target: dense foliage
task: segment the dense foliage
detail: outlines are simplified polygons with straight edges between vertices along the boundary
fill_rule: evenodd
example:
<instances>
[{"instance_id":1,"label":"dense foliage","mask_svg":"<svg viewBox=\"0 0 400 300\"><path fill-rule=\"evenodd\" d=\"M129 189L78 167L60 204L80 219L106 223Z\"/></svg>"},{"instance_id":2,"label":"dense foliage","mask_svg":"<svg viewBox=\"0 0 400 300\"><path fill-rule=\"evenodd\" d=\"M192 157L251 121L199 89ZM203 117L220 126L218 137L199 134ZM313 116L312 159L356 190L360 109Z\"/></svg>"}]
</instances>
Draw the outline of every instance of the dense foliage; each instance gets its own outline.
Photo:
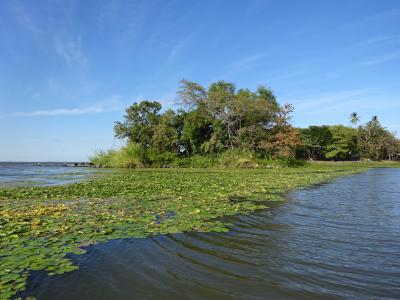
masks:
<instances>
[{"instance_id":1,"label":"dense foliage","mask_svg":"<svg viewBox=\"0 0 400 300\"><path fill-rule=\"evenodd\" d=\"M398 160L400 157L400 141L390 132L383 127L375 115L372 119L365 124L358 127L349 127L341 125L329 126L311 126L304 129L300 129L301 144L297 149L297 156L307 159L323 160L327 159L332 160L356 160L360 159L377 160ZM355 113L351 113L351 120L354 125L359 121L359 116Z\"/></svg>"},{"instance_id":2,"label":"dense foliage","mask_svg":"<svg viewBox=\"0 0 400 300\"><path fill-rule=\"evenodd\" d=\"M245 89L236 90L233 83L219 81L211 84L208 89L194 82L183 80L177 95L182 108L176 111L169 109L161 114L161 104L157 102L145 101L135 103L126 109L126 114L123 122L116 122L114 128L116 137L128 140L128 144L119 152L132 152L137 156L126 162L129 155L121 154L117 151L101 152L91 160L96 164L116 166L158 165L164 163L176 162L176 158L185 158L197 156L218 156L227 151L238 153L243 152L259 157L275 157L294 158L296 147L299 143L299 135L289 122L289 116L293 109L292 105L286 104L280 107L272 91L262 86L258 87L256 91ZM116 162L124 159L124 163ZM121 159L115 159L119 154Z\"/></svg>"},{"instance_id":3,"label":"dense foliage","mask_svg":"<svg viewBox=\"0 0 400 300\"><path fill-rule=\"evenodd\" d=\"M86 252L79 247L112 239L142 237L150 235L189 231L218 232L228 231L226 224L215 218L242 213L248 213L266 206L265 200L275 200L280 199L279 193L301 186L317 183L366 169L341 164L332 166L318 164L300 168L280 168L237 170L175 169L173 170L119 170L84 182L63 186L33 187L0 189L0 299L7 299L24 290L29 272L35 270L45 270L52 274L60 274L77 269L67 255L71 253L80 254Z\"/></svg>"},{"instance_id":4,"label":"dense foliage","mask_svg":"<svg viewBox=\"0 0 400 300\"><path fill-rule=\"evenodd\" d=\"M290 104L279 105L272 91L262 86L253 91L246 89L236 89L233 83L219 81L211 84L208 89L194 82L183 80L177 94L181 108L176 111L170 109L162 112L161 103L154 101L143 101L127 107L123 122L116 122L114 128L116 138L127 139L127 145L121 149L98 153L90 159L97 165L117 167L160 166L170 165L185 166L200 166L197 162L212 161L216 164L207 163L206 165L225 165L223 155L230 152L229 156L236 155L249 161L252 166L259 164L260 159L282 159L289 162L296 159L331 160L352 160L361 159L380 160L385 159L394 160L400 157L400 141L381 125L375 116L367 124L355 128L361 117L356 113L350 115L351 127L341 125L331 126L311 126L307 128L294 128L290 123L290 115L294 109ZM235 166L241 166L238 162Z\"/></svg>"}]
</instances>

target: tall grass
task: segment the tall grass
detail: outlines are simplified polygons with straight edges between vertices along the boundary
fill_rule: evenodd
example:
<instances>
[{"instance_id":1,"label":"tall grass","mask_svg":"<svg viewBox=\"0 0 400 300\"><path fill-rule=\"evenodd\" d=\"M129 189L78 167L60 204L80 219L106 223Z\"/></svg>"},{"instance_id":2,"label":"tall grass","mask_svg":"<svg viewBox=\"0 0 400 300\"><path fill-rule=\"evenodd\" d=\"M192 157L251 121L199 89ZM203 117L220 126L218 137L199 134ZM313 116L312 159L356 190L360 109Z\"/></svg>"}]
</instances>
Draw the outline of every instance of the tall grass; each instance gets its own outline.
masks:
<instances>
[{"instance_id":1,"label":"tall grass","mask_svg":"<svg viewBox=\"0 0 400 300\"><path fill-rule=\"evenodd\" d=\"M128 143L127 145L118 150L111 149L107 151L100 151L90 158L90 162L94 165L105 167L122 168L128 168L143 167L143 154L141 150L140 150L138 146L132 143Z\"/></svg>"},{"instance_id":2,"label":"tall grass","mask_svg":"<svg viewBox=\"0 0 400 300\"><path fill-rule=\"evenodd\" d=\"M158 153L151 150L145 151L135 144L130 143L118 150L110 149L112 150L97 152L90 160L92 164L104 167L125 168L156 167L173 167L196 168L230 168L285 167L295 167L302 166L306 163L303 161L282 159L278 160L273 160L257 157L253 152L234 149L228 150L218 155L199 155L178 157L175 153L170 152Z\"/></svg>"}]
</instances>

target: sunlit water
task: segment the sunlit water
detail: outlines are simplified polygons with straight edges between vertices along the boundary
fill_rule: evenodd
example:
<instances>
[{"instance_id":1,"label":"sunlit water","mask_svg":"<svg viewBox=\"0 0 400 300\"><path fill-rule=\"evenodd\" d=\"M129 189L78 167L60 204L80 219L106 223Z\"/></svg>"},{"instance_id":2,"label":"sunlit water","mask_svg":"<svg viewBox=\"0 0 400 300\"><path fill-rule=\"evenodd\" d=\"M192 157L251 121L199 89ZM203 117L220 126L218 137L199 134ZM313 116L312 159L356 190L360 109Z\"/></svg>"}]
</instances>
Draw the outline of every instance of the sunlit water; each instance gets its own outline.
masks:
<instances>
[{"instance_id":1,"label":"sunlit water","mask_svg":"<svg viewBox=\"0 0 400 300\"><path fill-rule=\"evenodd\" d=\"M343 178L331 183L290 193L285 202L268 210L260 211L249 216L239 216L228 219L233 224L229 233L191 233L170 235L144 239L117 240L89 247L87 254L72 257L81 269L59 276L47 276L45 272L32 273L28 285L28 293L40 299L258 299L400 299L400 169L375 169L365 173Z\"/></svg>"},{"instance_id":2,"label":"sunlit water","mask_svg":"<svg viewBox=\"0 0 400 300\"><path fill-rule=\"evenodd\" d=\"M95 170L91 168L65 167L65 163L22 163L0 162L0 188L14 186L26 186L39 185L43 186L48 185L54 185L70 183L79 181L85 178Z\"/></svg>"}]
</instances>

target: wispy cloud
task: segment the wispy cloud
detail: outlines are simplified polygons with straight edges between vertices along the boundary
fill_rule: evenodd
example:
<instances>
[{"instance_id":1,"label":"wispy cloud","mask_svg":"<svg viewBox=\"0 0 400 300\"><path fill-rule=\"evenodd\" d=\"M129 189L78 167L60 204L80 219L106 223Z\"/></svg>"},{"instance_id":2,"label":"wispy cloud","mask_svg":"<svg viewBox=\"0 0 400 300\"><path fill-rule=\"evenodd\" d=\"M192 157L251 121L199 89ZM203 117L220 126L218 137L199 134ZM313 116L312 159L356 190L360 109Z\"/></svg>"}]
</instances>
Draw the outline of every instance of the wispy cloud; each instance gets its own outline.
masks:
<instances>
[{"instance_id":1,"label":"wispy cloud","mask_svg":"<svg viewBox=\"0 0 400 300\"><path fill-rule=\"evenodd\" d=\"M74 108L66 109L68 108L63 108L48 110L37 110L29 112L18 112L7 115L5 116L10 117L23 117L44 116L52 116L73 115L80 115L84 114L101 113L106 111L103 108L99 107L89 107L85 108Z\"/></svg>"},{"instance_id":2,"label":"wispy cloud","mask_svg":"<svg viewBox=\"0 0 400 300\"><path fill-rule=\"evenodd\" d=\"M399 96L390 94L378 88L367 88L365 89L360 89L328 92L318 95L311 95L308 97L302 97L289 99L288 102L294 104L295 112L304 117L328 116L337 113L356 111L365 111L372 112L381 111L382 107L389 109L396 110L400 108Z\"/></svg>"},{"instance_id":3,"label":"wispy cloud","mask_svg":"<svg viewBox=\"0 0 400 300\"><path fill-rule=\"evenodd\" d=\"M118 1L111 0L103 3L99 10L98 19L96 24L98 29L101 30L107 25L107 23L114 21L117 18L121 3Z\"/></svg>"},{"instance_id":4,"label":"wispy cloud","mask_svg":"<svg viewBox=\"0 0 400 300\"><path fill-rule=\"evenodd\" d=\"M54 39L54 45L56 53L63 59L67 66L72 67L72 66L85 67L88 61L85 55L82 50L81 39L80 37L78 38L62 39L56 36Z\"/></svg>"},{"instance_id":5,"label":"wispy cloud","mask_svg":"<svg viewBox=\"0 0 400 300\"><path fill-rule=\"evenodd\" d=\"M372 66L384 63L390 61L395 60L400 58L400 53L390 53L376 58L359 62L359 65L366 66Z\"/></svg>"},{"instance_id":6,"label":"wispy cloud","mask_svg":"<svg viewBox=\"0 0 400 300\"><path fill-rule=\"evenodd\" d=\"M367 16L365 18L361 19L366 22L373 21L379 21L386 20L390 18L395 18L399 16L400 16L400 9L389 9L391 10L387 10L379 12L373 15Z\"/></svg>"},{"instance_id":7,"label":"wispy cloud","mask_svg":"<svg viewBox=\"0 0 400 300\"><path fill-rule=\"evenodd\" d=\"M240 71L243 70L250 68L255 65L258 61L264 57L265 57L265 54L263 53L253 53L255 54L248 55L241 58L231 64L231 68L234 70Z\"/></svg>"},{"instance_id":8,"label":"wispy cloud","mask_svg":"<svg viewBox=\"0 0 400 300\"><path fill-rule=\"evenodd\" d=\"M187 39L184 39L175 44L169 52L167 57L166 62L168 64L172 62L177 56L178 54L182 49L186 43L187 41Z\"/></svg>"},{"instance_id":9,"label":"wispy cloud","mask_svg":"<svg viewBox=\"0 0 400 300\"><path fill-rule=\"evenodd\" d=\"M273 82L286 81L292 78L301 77L310 72L310 67L306 65L302 65L292 66L288 68L282 69L273 73L268 77L266 81L268 82L273 81Z\"/></svg>"},{"instance_id":10,"label":"wispy cloud","mask_svg":"<svg viewBox=\"0 0 400 300\"><path fill-rule=\"evenodd\" d=\"M400 138L400 124L390 124L388 125L389 131L390 129L392 133L394 133L397 138Z\"/></svg>"},{"instance_id":11,"label":"wispy cloud","mask_svg":"<svg viewBox=\"0 0 400 300\"><path fill-rule=\"evenodd\" d=\"M351 100L352 101L355 99L363 99L364 96L369 95L374 91L371 89L354 89L356 90L351 90L337 91L324 93L317 95L312 95L304 97L294 98L291 101L289 98L288 102L295 104L296 111L315 113L316 111L320 111L331 106L332 105L336 105L337 103L341 103L341 105Z\"/></svg>"},{"instance_id":12,"label":"wispy cloud","mask_svg":"<svg viewBox=\"0 0 400 300\"><path fill-rule=\"evenodd\" d=\"M396 34L398 35L385 35L372 37L358 42L351 46L352 48L357 47L362 47L374 45L379 44L379 45L392 43L396 43L400 42L400 34Z\"/></svg>"},{"instance_id":13,"label":"wispy cloud","mask_svg":"<svg viewBox=\"0 0 400 300\"><path fill-rule=\"evenodd\" d=\"M192 37L193 33L192 33L187 36L179 41L175 43L169 51L166 59L165 64L169 64L173 62L182 51L189 43L189 42Z\"/></svg>"},{"instance_id":14,"label":"wispy cloud","mask_svg":"<svg viewBox=\"0 0 400 300\"><path fill-rule=\"evenodd\" d=\"M67 31L73 26L68 12L66 12L62 19L57 21L63 24L62 29L55 30L56 27L53 19L46 20L37 14L33 14L23 2L14 1L10 7L17 23L25 32L29 33L34 42L36 47L47 54L50 49L55 56L59 58L69 67L76 67L82 70L87 65L88 59L84 52L82 47L83 39L79 36L71 36Z\"/></svg>"},{"instance_id":15,"label":"wispy cloud","mask_svg":"<svg viewBox=\"0 0 400 300\"><path fill-rule=\"evenodd\" d=\"M35 34L41 32L40 28L38 26L27 10L22 4L21 2L14 1L12 4L11 8L17 21L21 27L30 32Z\"/></svg>"},{"instance_id":16,"label":"wispy cloud","mask_svg":"<svg viewBox=\"0 0 400 300\"><path fill-rule=\"evenodd\" d=\"M246 55L234 61L227 65L226 71L222 74L215 78L215 80L225 79L240 73L251 69L257 66L258 64L266 55L265 53L254 53L252 54Z\"/></svg>"},{"instance_id":17,"label":"wispy cloud","mask_svg":"<svg viewBox=\"0 0 400 300\"><path fill-rule=\"evenodd\" d=\"M174 63L179 62L179 58L183 55L185 50L189 47L192 41L195 36L195 32L201 27L199 25L193 29L185 36L173 41L163 42L159 32L155 33L150 37L148 41L149 45L156 43L159 47L164 49L164 56L163 60L160 64L156 71L152 74L154 80L159 80L162 76L165 82L165 72L169 72L169 70L173 65ZM183 75L186 72L183 70L181 65L179 65L180 69L179 74ZM169 81L172 78L169 74Z\"/></svg>"},{"instance_id":18,"label":"wispy cloud","mask_svg":"<svg viewBox=\"0 0 400 300\"><path fill-rule=\"evenodd\" d=\"M0 114L0 119L6 118L19 117L30 117L63 116L71 116L78 115L95 114L116 111L120 110L121 106L119 96L115 95L110 98L110 100L94 103L90 105L72 108L66 108L44 109L40 109L31 111L23 112L17 112L1 115Z\"/></svg>"},{"instance_id":19,"label":"wispy cloud","mask_svg":"<svg viewBox=\"0 0 400 300\"><path fill-rule=\"evenodd\" d=\"M341 29L343 29L351 27L356 27L363 26L367 23L380 22L390 20L396 18L400 16L400 9L391 9L389 10L381 11L374 14L353 20L347 23L342 24Z\"/></svg>"}]
</instances>

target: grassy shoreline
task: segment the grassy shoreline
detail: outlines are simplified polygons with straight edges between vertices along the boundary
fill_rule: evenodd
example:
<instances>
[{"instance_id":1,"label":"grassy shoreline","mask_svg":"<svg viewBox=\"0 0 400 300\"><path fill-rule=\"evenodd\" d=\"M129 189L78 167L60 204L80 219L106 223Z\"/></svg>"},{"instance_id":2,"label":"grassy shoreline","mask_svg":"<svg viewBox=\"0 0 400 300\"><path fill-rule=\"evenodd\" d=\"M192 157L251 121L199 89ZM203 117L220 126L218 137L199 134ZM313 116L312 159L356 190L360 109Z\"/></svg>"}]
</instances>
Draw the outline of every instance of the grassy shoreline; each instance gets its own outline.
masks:
<instances>
[{"instance_id":1,"label":"grassy shoreline","mask_svg":"<svg viewBox=\"0 0 400 300\"><path fill-rule=\"evenodd\" d=\"M156 169L116 170L78 183L60 186L13 188L0 190L0 299L6 299L25 289L27 278L31 270L45 270L52 274L60 274L77 269L66 255L70 253L80 254L86 252L79 247L113 239L146 237L152 235L192 231L211 232L223 232L228 230L227 224L220 221L220 217L238 214L247 214L266 207L269 201L281 200L282 193L298 188L329 181L339 177L361 172L374 167L400 167L400 163L312 163L300 168L274 167L267 169Z\"/></svg>"}]
</instances>

